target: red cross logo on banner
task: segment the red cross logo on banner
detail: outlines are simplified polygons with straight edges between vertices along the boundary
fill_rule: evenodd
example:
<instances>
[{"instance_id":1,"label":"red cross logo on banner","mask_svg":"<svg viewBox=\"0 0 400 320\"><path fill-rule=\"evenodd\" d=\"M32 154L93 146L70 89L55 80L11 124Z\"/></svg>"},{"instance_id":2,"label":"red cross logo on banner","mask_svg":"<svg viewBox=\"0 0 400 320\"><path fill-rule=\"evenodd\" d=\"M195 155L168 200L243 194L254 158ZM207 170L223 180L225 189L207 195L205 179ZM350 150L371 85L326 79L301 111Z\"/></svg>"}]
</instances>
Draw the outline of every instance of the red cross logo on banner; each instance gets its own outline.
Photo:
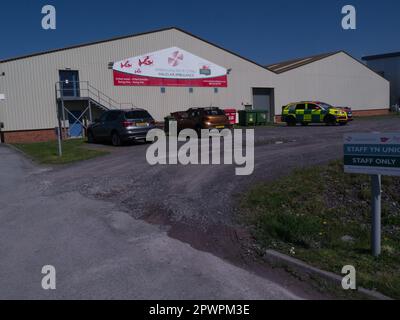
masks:
<instances>
[{"instance_id":1,"label":"red cross logo on banner","mask_svg":"<svg viewBox=\"0 0 400 320\"><path fill-rule=\"evenodd\" d=\"M182 60L183 62L184 57L183 54L178 51L175 51L172 55L172 56L168 58L168 62L171 66L175 67L179 65Z\"/></svg>"}]
</instances>

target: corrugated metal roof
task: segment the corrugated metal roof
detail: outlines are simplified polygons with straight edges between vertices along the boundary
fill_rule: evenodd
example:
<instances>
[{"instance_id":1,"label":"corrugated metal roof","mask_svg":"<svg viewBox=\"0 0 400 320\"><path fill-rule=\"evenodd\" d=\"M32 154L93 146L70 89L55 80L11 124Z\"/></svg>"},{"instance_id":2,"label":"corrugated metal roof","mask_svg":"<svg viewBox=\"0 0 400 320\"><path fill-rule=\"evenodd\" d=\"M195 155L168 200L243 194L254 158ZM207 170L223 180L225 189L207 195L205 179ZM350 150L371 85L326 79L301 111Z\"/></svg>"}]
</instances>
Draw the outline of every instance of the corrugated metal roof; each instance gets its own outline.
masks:
<instances>
[{"instance_id":1,"label":"corrugated metal roof","mask_svg":"<svg viewBox=\"0 0 400 320\"><path fill-rule=\"evenodd\" d=\"M114 41L145 35L147 34L159 32L166 31L173 29L178 29L173 27L167 27L169 28L165 28L151 31L142 33L134 34L123 36L111 38L109 39L92 42L75 45L61 48L44 51L30 54L28 55L19 56L3 60L0 60L0 63L3 63L32 57L53 53L83 47L88 46Z\"/></svg>"},{"instance_id":2,"label":"corrugated metal roof","mask_svg":"<svg viewBox=\"0 0 400 320\"><path fill-rule=\"evenodd\" d=\"M81 44L62 48L40 52L22 56L7 59L3 60L0 60L0 63L4 63L33 57L73 49L89 46L110 42L120 40L137 37L149 34L157 33L170 30L176 30L188 35L215 47L244 60L264 69L268 69L266 67L250 59L244 57L234 52L224 48L216 44L199 37L189 32L184 30L177 27L169 27L161 29L155 30L142 33L134 34L112 38L104 40Z\"/></svg>"},{"instance_id":3,"label":"corrugated metal roof","mask_svg":"<svg viewBox=\"0 0 400 320\"><path fill-rule=\"evenodd\" d=\"M334 52L316 55L303 58L296 59L282 62L273 64L265 67L267 68L267 69L278 74L286 72L300 67L314 62L331 56L341 52L342 51L336 51L338 52Z\"/></svg>"},{"instance_id":4,"label":"corrugated metal roof","mask_svg":"<svg viewBox=\"0 0 400 320\"><path fill-rule=\"evenodd\" d=\"M362 58L365 61L375 60L382 59L398 57L400 57L400 52L393 52L391 53L382 54L376 55L366 56Z\"/></svg>"},{"instance_id":5,"label":"corrugated metal roof","mask_svg":"<svg viewBox=\"0 0 400 320\"><path fill-rule=\"evenodd\" d=\"M306 57L273 64L265 67L269 70L277 74L281 74L294 69L301 67L320 60L333 56L337 54L342 53L346 55L363 66L387 81L383 76L377 73L372 69L362 62L346 52L342 50L334 52L322 54Z\"/></svg>"}]
</instances>

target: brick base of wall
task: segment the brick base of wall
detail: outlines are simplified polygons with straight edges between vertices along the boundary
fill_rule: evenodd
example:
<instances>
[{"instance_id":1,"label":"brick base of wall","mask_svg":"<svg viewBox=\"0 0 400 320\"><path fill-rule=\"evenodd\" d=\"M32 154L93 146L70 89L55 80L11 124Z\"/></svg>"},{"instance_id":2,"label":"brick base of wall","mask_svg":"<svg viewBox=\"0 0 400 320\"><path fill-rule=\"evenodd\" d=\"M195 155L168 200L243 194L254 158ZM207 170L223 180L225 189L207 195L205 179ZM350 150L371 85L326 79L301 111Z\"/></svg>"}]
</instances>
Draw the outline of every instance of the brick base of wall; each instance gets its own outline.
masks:
<instances>
[{"instance_id":1,"label":"brick base of wall","mask_svg":"<svg viewBox=\"0 0 400 320\"><path fill-rule=\"evenodd\" d=\"M360 117L377 116L388 115L390 114L390 110L388 109L375 109L373 110L353 110L353 116Z\"/></svg>"},{"instance_id":2,"label":"brick base of wall","mask_svg":"<svg viewBox=\"0 0 400 320\"><path fill-rule=\"evenodd\" d=\"M41 130L32 130L20 131L2 132L2 141L5 143L27 143L40 142L53 141L57 139L54 129L43 129Z\"/></svg>"},{"instance_id":3,"label":"brick base of wall","mask_svg":"<svg viewBox=\"0 0 400 320\"><path fill-rule=\"evenodd\" d=\"M54 129L41 129L37 130L12 131L6 132L0 132L1 136L1 142L6 143L27 143L40 142L53 141L57 139ZM390 109L374 109L372 110L354 110L353 115L357 117L364 117L373 116L390 115ZM275 119L275 123L281 123L281 116L276 114Z\"/></svg>"},{"instance_id":4,"label":"brick base of wall","mask_svg":"<svg viewBox=\"0 0 400 320\"><path fill-rule=\"evenodd\" d=\"M281 115L276 115L275 118L275 123L278 124L282 123Z\"/></svg>"}]
</instances>

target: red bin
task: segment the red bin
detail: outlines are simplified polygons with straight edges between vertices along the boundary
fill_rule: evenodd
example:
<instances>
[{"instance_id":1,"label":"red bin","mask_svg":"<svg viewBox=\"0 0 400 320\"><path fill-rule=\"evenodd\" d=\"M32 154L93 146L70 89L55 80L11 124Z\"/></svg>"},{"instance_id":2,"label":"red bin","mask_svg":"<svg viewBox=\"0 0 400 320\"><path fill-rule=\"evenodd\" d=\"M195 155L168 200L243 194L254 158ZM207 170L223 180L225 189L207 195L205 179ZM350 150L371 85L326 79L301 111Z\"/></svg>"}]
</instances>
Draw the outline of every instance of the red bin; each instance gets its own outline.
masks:
<instances>
[{"instance_id":1,"label":"red bin","mask_svg":"<svg viewBox=\"0 0 400 320\"><path fill-rule=\"evenodd\" d=\"M224 111L226 115L229 119L230 123L231 124L233 125L237 123L237 110L235 109L224 109Z\"/></svg>"}]
</instances>

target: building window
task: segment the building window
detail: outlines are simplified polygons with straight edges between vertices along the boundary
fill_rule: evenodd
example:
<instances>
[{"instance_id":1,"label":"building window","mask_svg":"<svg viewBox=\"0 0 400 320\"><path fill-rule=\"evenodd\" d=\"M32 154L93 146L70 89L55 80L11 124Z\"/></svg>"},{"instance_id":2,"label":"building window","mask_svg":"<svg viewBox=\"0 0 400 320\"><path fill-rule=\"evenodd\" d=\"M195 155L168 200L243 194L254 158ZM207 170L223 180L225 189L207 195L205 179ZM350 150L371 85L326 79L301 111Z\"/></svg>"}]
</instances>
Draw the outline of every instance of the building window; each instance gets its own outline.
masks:
<instances>
[{"instance_id":1,"label":"building window","mask_svg":"<svg viewBox=\"0 0 400 320\"><path fill-rule=\"evenodd\" d=\"M193 93L194 91L194 89L193 88L189 88L189 93Z\"/></svg>"},{"instance_id":2,"label":"building window","mask_svg":"<svg viewBox=\"0 0 400 320\"><path fill-rule=\"evenodd\" d=\"M214 88L214 93L217 94L219 92L218 88Z\"/></svg>"},{"instance_id":3,"label":"building window","mask_svg":"<svg viewBox=\"0 0 400 320\"><path fill-rule=\"evenodd\" d=\"M165 87L161 87L161 93L165 94L164 93L166 92L166 88Z\"/></svg>"}]
</instances>

